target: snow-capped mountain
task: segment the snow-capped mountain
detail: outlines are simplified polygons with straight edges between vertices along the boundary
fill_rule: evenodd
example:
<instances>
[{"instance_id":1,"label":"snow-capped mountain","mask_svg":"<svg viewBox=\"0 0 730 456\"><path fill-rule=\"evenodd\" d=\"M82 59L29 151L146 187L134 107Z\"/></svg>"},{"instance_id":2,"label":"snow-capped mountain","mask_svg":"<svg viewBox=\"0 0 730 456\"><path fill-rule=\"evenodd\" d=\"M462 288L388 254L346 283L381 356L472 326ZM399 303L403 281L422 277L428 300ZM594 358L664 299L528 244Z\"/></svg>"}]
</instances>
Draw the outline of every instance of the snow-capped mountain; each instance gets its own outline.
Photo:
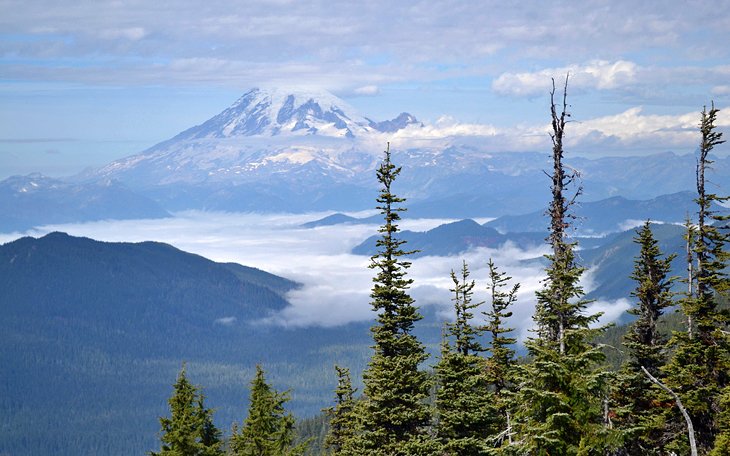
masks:
<instances>
[{"instance_id":1,"label":"snow-capped mountain","mask_svg":"<svg viewBox=\"0 0 730 456\"><path fill-rule=\"evenodd\" d=\"M344 101L328 92L320 90L286 90L254 88L246 93L227 109L200 125L189 129L176 136L173 140L186 140L208 138L226 138L256 136L297 136L314 135L339 138L352 138L378 131L392 132L418 122L412 115L405 113L390 121L375 122L362 116Z\"/></svg>"},{"instance_id":2,"label":"snow-capped mountain","mask_svg":"<svg viewBox=\"0 0 730 456\"><path fill-rule=\"evenodd\" d=\"M325 91L251 89L227 109L203 123L187 130L139 154L121 159L89 174L84 175L82 179L116 178L136 188L150 189L173 184L195 185L228 183L240 185L287 174L293 184L310 179L339 182L358 180L363 172L372 170L377 162L377 153L362 144L376 137L378 144L385 142L379 136L410 127L418 128L422 126L414 116L404 112L392 120L376 122L361 115L344 101Z\"/></svg>"},{"instance_id":3,"label":"snow-capped mountain","mask_svg":"<svg viewBox=\"0 0 730 456\"><path fill-rule=\"evenodd\" d=\"M423 216L474 217L524 213L543 209L548 198L548 185L543 170L550 168L548 152L501 153L481 144L473 138L461 142L457 136L430 142L428 130L413 116L404 112L392 120L376 121L362 115L342 100L325 91L252 89L218 115L138 154L121 159L77 178L81 181L117 180L156 201L167 210L200 209L263 211L358 210L372 207L378 187L374 172L387 142L394 139L391 149L394 162L404 169L398 180L398 193L409 200L409 214ZM628 198L645 199L694 188L694 157L669 153L659 156L637 157L607 157L594 160L576 157L568 158L569 165L581 171L586 183L583 197L588 201L620 195ZM729 158L716 161L714 168L723 176L730 174ZM419 138L423 132L424 141L408 141L403 138Z\"/></svg>"}]
</instances>

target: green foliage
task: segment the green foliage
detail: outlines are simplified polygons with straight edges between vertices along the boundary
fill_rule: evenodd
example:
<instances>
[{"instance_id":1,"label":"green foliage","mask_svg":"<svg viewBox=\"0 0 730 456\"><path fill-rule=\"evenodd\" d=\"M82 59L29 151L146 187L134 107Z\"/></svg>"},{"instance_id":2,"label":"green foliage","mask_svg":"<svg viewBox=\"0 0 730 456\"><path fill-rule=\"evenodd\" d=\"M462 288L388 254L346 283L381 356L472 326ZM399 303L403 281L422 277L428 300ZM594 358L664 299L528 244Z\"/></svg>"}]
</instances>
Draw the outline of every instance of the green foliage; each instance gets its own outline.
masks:
<instances>
[{"instance_id":1,"label":"green foliage","mask_svg":"<svg viewBox=\"0 0 730 456\"><path fill-rule=\"evenodd\" d=\"M674 279L668 277L674 255L663 258L652 232L650 223L648 220L637 233L634 242L640 245L640 254L635 258L632 279L638 284L632 295L638 299L638 305L627 312L638 317L630 326L624 338L624 344L627 349L628 357L619 373L612 396L615 407L614 425L620 430L624 442L623 449L627 454L663 454L667 441L667 418L672 412L673 399L647 378L641 370L642 366L655 377L662 378L660 370L666 362L666 336L660 332L658 323L665 310L673 304L670 289Z\"/></svg>"},{"instance_id":2,"label":"green foliage","mask_svg":"<svg viewBox=\"0 0 730 456\"><path fill-rule=\"evenodd\" d=\"M566 241L571 216L569 210L580 190L571 199L564 196L577 176L567 174L562 163L563 156L562 141L567 116L567 79L563 96L562 113L557 113L555 102L552 102L553 148L552 201L548 210L551 221L550 244L552 248L543 288L537 292L535 319L538 337L528 340L526 344L532 362L520 366L515 415L516 446L523 454L602 454L612 438L611 432L604 420L603 407L606 394L607 374L597 368L605 360L602 351L591 343L602 329L590 329L589 325L597 321L598 315L585 314L586 302L579 282L583 269L576 264L573 251L574 245Z\"/></svg>"},{"instance_id":3,"label":"green foliage","mask_svg":"<svg viewBox=\"0 0 730 456\"><path fill-rule=\"evenodd\" d=\"M344 449L347 441L352 439L355 434L357 427L356 418L354 412L355 401L354 398L355 389L353 389L349 369L335 366L338 377L338 384L335 391L336 399L335 406L324 410L325 414L329 417L329 431L325 440L325 444L331 455L344 455L348 453Z\"/></svg>"},{"instance_id":4,"label":"green foliage","mask_svg":"<svg viewBox=\"0 0 730 456\"><path fill-rule=\"evenodd\" d=\"M712 203L728 199L705 191L705 172L712 163L708 155L715 145L722 144L721 133L714 130L718 110L713 107L709 110L705 109L701 112L700 131L702 136L696 173L698 195L697 200L698 212L692 248L696 262L695 274L690 279L694 281L696 292L682 301L682 310L692 323L691 331L675 333L671 341L674 351L672 359L666 367L667 385L679 394L690 415L695 431L699 454L708 454L718 439L722 441L719 419L723 412L723 393L730 383L730 341L727 335L728 314L718 309L719 296L730 289L730 282L725 272L729 255L725 247L728 240L728 233L716 226L728 219L711 211ZM680 449L684 444L686 437L680 433L675 439L674 445Z\"/></svg>"},{"instance_id":5,"label":"green foliage","mask_svg":"<svg viewBox=\"0 0 730 456\"><path fill-rule=\"evenodd\" d=\"M390 162L390 149L386 149L384 160L377 170L377 177L382 186L377 201L385 222L380 229L381 237L377 243L379 251L372 259L371 268L377 270L371 295L373 308L377 313L376 324L371 328L374 342L374 352L364 375L364 397L359 410L359 416L362 426L361 432L346 445L347 450L362 454L382 455L415 455L430 451L426 432L432 417L425 401L429 393L429 380L425 372L419 371L419 365L428 358L422 344L413 333L414 323L422 318L407 291L413 280L406 278L406 270L411 264L401 258L408 253L402 247L404 241L397 239L399 213L405 209L397 206L405 200L392 193L392 185L401 170Z\"/></svg>"},{"instance_id":6,"label":"green foliage","mask_svg":"<svg viewBox=\"0 0 730 456\"><path fill-rule=\"evenodd\" d=\"M451 278L455 288L449 290L455 295L452 299L454 303L455 319L454 323L445 323L447 335L453 337L454 347L455 352L464 355L475 354L484 351L484 349L477 339L485 330L471 324L471 321L474 317L473 311L483 304L483 302L472 302L473 290L475 286L475 281L468 281L469 275L469 268L464 260L459 278L453 270L451 272Z\"/></svg>"},{"instance_id":7,"label":"green foliage","mask_svg":"<svg viewBox=\"0 0 730 456\"><path fill-rule=\"evenodd\" d=\"M230 439L230 446L231 454L237 456L289 456L302 455L306 447L306 442L293 446L295 436L294 427L295 421L293 416L284 409L284 405L289 399L288 392L280 393L267 384L261 367L257 364L255 377L251 384L250 404L248 414L240 431L236 429Z\"/></svg>"},{"instance_id":8,"label":"green foliage","mask_svg":"<svg viewBox=\"0 0 730 456\"><path fill-rule=\"evenodd\" d=\"M222 448L221 433L212 423L212 411L205 408L203 396L196 387L189 382L186 376L185 366L183 366L174 385L174 393L168 401L170 408L170 418L160 417L162 449L158 452L150 452L150 456L210 456L223 455Z\"/></svg>"},{"instance_id":9,"label":"green foliage","mask_svg":"<svg viewBox=\"0 0 730 456\"><path fill-rule=\"evenodd\" d=\"M509 444L511 437L511 417L514 413L513 398L515 383L515 371L516 361L513 347L516 342L515 338L507 336L514 329L505 327L506 320L512 316L512 312L508 310L516 301L520 284L516 283L507 291L503 290L511 279L506 273L500 272L490 257L488 264L489 275L487 288L490 294L491 310L483 314L487 317L487 323L484 329L491 334L490 343L487 349L490 353L490 357L486 361L486 376L493 392L493 405L497 411L496 424L495 428L497 436L494 443L498 445Z\"/></svg>"},{"instance_id":10,"label":"green foliage","mask_svg":"<svg viewBox=\"0 0 730 456\"><path fill-rule=\"evenodd\" d=\"M464 261L459 278L453 270L451 276L453 283L455 319L454 323L446 323L446 337L443 343L441 358L435 367L437 381L436 400L437 424L436 428L437 438L444 454L465 455L483 455L488 454L490 443L485 437L494 433L495 420L497 413L494 407L493 398L486 375L485 359L477 355L485 349L475 340L484 330L472 324L473 316L472 310L476 309L483 303L472 303L474 281L469 281L469 269Z\"/></svg>"}]
</instances>

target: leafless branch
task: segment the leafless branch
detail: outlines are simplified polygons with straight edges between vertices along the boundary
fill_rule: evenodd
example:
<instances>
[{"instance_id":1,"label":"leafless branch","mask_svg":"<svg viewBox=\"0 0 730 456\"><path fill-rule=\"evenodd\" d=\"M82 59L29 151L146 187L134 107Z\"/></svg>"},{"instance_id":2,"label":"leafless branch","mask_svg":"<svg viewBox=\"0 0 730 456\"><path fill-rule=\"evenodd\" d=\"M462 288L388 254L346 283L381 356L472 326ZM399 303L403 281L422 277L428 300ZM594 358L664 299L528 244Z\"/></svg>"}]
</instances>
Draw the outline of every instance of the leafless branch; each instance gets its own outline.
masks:
<instances>
[{"instance_id":1,"label":"leafless branch","mask_svg":"<svg viewBox=\"0 0 730 456\"><path fill-rule=\"evenodd\" d=\"M690 417L686 409L683 405L678 395L672 390L649 373L643 365L641 369L648 378L662 389L668 393L674 398L675 402L683 415L687 424L691 455L692 456L698 456L693 425Z\"/></svg>"}]
</instances>

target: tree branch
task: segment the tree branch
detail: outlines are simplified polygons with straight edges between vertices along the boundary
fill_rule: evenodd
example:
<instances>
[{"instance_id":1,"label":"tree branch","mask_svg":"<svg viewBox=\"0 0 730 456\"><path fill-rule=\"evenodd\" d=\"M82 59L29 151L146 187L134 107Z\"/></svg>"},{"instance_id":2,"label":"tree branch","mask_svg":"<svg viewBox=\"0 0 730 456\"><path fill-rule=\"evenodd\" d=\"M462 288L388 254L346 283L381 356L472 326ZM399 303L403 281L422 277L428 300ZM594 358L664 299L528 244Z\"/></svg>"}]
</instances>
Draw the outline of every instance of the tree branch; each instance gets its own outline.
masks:
<instances>
[{"instance_id":1,"label":"tree branch","mask_svg":"<svg viewBox=\"0 0 730 456\"><path fill-rule=\"evenodd\" d=\"M698 456L693 425L690 417L686 409L683 405L678 395L672 390L649 373L643 365L641 369L648 378L652 382L668 393L674 398L677 405L684 417L687 424L689 440L691 452L691 456Z\"/></svg>"}]
</instances>

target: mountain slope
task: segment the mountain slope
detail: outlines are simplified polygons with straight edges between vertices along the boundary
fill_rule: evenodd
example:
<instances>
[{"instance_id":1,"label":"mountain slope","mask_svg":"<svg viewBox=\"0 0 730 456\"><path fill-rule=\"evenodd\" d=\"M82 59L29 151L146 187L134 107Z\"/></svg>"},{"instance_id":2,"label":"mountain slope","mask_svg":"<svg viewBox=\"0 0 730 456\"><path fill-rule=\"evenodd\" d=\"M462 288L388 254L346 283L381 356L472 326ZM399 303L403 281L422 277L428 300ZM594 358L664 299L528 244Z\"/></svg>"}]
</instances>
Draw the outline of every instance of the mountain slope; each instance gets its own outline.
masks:
<instances>
[{"instance_id":1,"label":"mountain slope","mask_svg":"<svg viewBox=\"0 0 730 456\"><path fill-rule=\"evenodd\" d=\"M496 248L509 241L523 247L532 247L544 243L545 234L539 233L511 233L507 235L501 234L492 228L480 225L473 220L468 219L441 225L425 232L417 232L406 230L399 233L401 239L406 240L409 250L417 250L409 257L416 258L422 256L449 256L458 254L474 248L483 247ZM376 242L379 236L372 236L353 248L352 254L371 256L377 253Z\"/></svg>"},{"instance_id":2,"label":"mountain slope","mask_svg":"<svg viewBox=\"0 0 730 456\"><path fill-rule=\"evenodd\" d=\"M669 223L682 223L688 216L692 216L697 211L697 206L694 200L697 194L687 191L666 195L662 195L649 200L632 200L618 196L597 201L578 203L573 210L577 218L575 224L578 233L585 235L591 235L622 231L626 224L638 224L648 219ZM547 228L547 220L543 211L536 211L531 213L520 215L509 215L500 217L487 223L486 226L492 227L502 232L523 231L545 232ZM723 211L727 210L719 206L715 206L714 210Z\"/></svg>"},{"instance_id":3,"label":"mountain slope","mask_svg":"<svg viewBox=\"0 0 730 456\"><path fill-rule=\"evenodd\" d=\"M0 454L26 455L49 454L68 456L82 454L128 455L159 448L157 417L168 414L166 400L182 361L187 361L190 380L205 387L206 403L216 409L215 424L227 431L233 421L242 421L246 408L247 387L256 364L261 362L279 389L294 389L290 406L299 416L313 414L330 401L336 377L326 366L349 365L359 374L369 353L370 340L367 323L331 329L277 328L260 324L257 320L286 305L285 293L297 284L256 269L230 264L219 264L160 243L104 243L54 232L40 239L24 238L0 246L0 363L3 367L0 388L1 429Z\"/></svg>"}]
</instances>

